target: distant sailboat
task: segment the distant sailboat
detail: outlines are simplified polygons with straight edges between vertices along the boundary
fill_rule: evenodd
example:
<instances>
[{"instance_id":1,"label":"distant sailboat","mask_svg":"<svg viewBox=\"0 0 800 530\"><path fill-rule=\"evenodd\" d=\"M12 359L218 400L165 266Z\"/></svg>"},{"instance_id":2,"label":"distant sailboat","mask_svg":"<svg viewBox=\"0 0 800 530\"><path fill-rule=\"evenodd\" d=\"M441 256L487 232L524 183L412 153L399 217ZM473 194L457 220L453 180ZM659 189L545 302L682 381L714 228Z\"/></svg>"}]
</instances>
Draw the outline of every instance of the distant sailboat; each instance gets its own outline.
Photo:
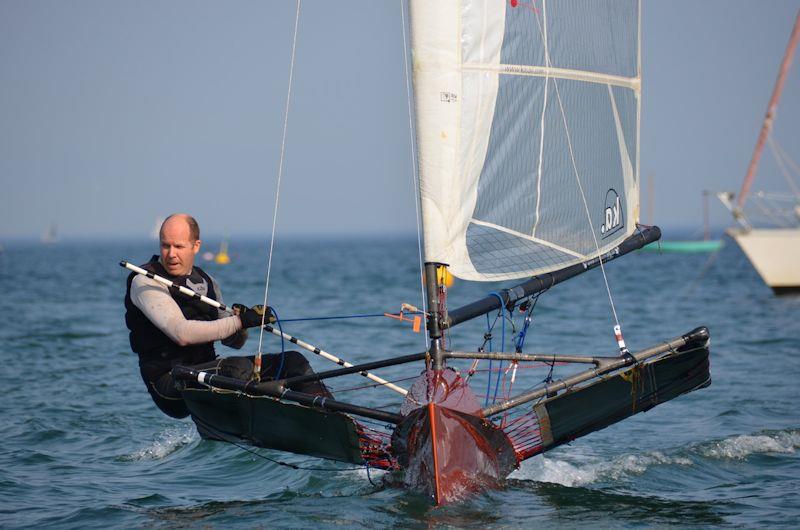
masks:
<instances>
[{"instance_id":1,"label":"distant sailboat","mask_svg":"<svg viewBox=\"0 0 800 530\"><path fill-rule=\"evenodd\" d=\"M703 189L703 240L694 239L688 240L673 240L657 241L643 248L642 251L650 252L657 251L671 253L706 253L715 252L721 249L724 242L720 239L710 239L708 207L708 199L709 191ZM652 179L651 181L650 190L652 190Z\"/></svg>"},{"instance_id":2,"label":"distant sailboat","mask_svg":"<svg viewBox=\"0 0 800 530\"><path fill-rule=\"evenodd\" d=\"M58 242L57 227L56 222L51 222L51 223L48 229L41 237L41 243L46 244L53 244Z\"/></svg>"},{"instance_id":3,"label":"distant sailboat","mask_svg":"<svg viewBox=\"0 0 800 530\"><path fill-rule=\"evenodd\" d=\"M800 193L789 172L790 168L800 175L800 169L770 136L780 98L800 35L800 10L797 15L765 117L747 173L735 204L733 193L718 193L719 199L732 213L740 227L727 229L727 233L737 242L766 284L777 294L800 292ZM749 191L754 179L763 148L766 143L770 144L776 159L792 191L790 196L760 192L755 194L756 202L767 221L768 227L754 227L744 210ZM781 200L788 200L789 206L779 204Z\"/></svg>"}]
</instances>

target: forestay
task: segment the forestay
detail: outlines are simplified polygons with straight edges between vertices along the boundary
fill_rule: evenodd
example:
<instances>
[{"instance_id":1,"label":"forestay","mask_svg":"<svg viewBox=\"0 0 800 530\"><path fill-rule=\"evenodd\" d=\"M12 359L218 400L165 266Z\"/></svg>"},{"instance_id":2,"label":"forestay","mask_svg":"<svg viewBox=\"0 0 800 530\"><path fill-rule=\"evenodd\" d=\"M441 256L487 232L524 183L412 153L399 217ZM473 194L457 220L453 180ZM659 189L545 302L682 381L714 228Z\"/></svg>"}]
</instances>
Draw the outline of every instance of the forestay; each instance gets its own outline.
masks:
<instances>
[{"instance_id":1,"label":"forestay","mask_svg":"<svg viewBox=\"0 0 800 530\"><path fill-rule=\"evenodd\" d=\"M448 264L453 275L470 280L502 280L535 275L569 266L611 249L634 231L639 212L638 159L640 98L639 3L635 0L531 1L513 0L411 0L410 8L421 197L426 261Z\"/></svg>"}]
</instances>

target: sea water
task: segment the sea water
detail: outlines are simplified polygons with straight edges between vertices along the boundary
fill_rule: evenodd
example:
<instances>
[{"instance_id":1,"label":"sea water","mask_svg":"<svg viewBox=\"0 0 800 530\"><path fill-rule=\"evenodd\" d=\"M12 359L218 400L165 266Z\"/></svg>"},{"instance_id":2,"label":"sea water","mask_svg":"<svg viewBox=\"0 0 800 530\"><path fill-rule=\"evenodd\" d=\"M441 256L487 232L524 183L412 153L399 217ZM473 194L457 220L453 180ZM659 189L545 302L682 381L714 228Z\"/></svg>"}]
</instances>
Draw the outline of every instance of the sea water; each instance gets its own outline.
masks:
<instances>
[{"instance_id":1,"label":"sea water","mask_svg":"<svg viewBox=\"0 0 800 530\"><path fill-rule=\"evenodd\" d=\"M109 527L497 527L713 527L717 526L798 527L800 519L800 297L773 297L731 239L714 255L636 253L608 264L606 271L613 305L630 349L643 349L704 324L710 329L712 385L524 462L503 487L447 507L433 508L424 497L391 486L378 472L279 452L201 440L190 420L173 420L160 413L151 402L138 373L136 356L129 349L123 306L126 273L117 261L145 262L156 249L155 241L66 241L53 245L6 241L0 257L0 372L3 386L0 464L0 527L104 528ZM267 296L284 322L284 330L355 363L424 351L425 339L406 323L382 317L298 321L294 319L397 312L403 302L420 305L419 253L416 239L276 240ZM595 270L555 287L538 299L524 349L533 352L614 355L612 308L601 271ZM265 242L231 240L231 264L201 263L221 283L226 302L260 303L264 297L268 250ZM370 382L354 375L331 383L341 398L377 406L399 406L399 396L384 388L361 388ZM453 329L448 339L453 348L471 351L483 345L488 320L481 318ZM503 286L456 281L449 291L448 307L454 308ZM252 332L244 353L281 350L280 339ZM407 386L420 369L415 365L383 369L378 373ZM519 370L515 391L540 381L547 372ZM493 329L493 349L498 350L503 333L500 320ZM506 344L522 321L506 321ZM479 372L475 387L483 394L488 372ZM335 366L322 359L311 359L317 371ZM219 346L222 356L237 353Z\"/></svg>"}]
</instances>

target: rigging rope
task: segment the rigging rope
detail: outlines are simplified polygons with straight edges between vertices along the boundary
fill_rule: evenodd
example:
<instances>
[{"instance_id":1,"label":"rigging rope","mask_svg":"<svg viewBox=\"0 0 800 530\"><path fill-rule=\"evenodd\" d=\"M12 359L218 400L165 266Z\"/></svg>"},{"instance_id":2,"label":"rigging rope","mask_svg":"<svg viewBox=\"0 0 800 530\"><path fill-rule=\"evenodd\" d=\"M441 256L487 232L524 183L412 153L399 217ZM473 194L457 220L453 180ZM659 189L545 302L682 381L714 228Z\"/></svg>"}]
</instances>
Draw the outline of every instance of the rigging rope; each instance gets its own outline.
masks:
<instances>
[{"instance_id":1,"label":"rigging rope","mask_svg":"<svg viewBox=\"0 0 800 530\"><path fill-rule=\"evenodd\" d=\"M774 159L775 159L784 178L791 189L795 197L800 197L800 190L795 182L787 166L788 165L792 167L800 175L800 169L782 148L773 137L770 133L767 138L768 143L772 151Z\"/></svg>"},{"instance_id":2,"label":"rigging rope","mask_svg":"<svg viewBox=\"0 0 800 530\"><path fill-rule=\"evenodd\" d=\"M414 191L415 203L415 216L417 231L421 295L423 312L428 314L427 301L425 294L424 269L424 262L422 246L422 234L419 191L418 180L418 168L416 158L416 146L413 123L412 100L409 71L408 62L408 47L406 35L405 8L405 4L404 0L400 0L401 20L401 29L403 40L403 51L405 79L409 124L410 147L412 166L412 186ZM425 331L424 336L426 352L429 348L428 319L424 318Z\"/></svg>"},{"instance_id":3,"label":"rigging rope","mask_svg":"<svg viewBox=\"0 0 800 530\"><path fill-rule=\"evenodd\" d=\"M285 148L288 124L288 120L292 89L293 75L296 53L296 48L301 2L301 0L297 0L290 66L281 145L277 178L276 189L276 194L273 215L272 229L268 254L268 260L263 302L263 306L267 307L269 285L270 281L272 259L276 229L281 183L283 171ZM254 376L256 381L260 380L260 373L265 320L267 311L264 311L260 328L258 348L254 361Z\"/></svg>"}]
</instances>

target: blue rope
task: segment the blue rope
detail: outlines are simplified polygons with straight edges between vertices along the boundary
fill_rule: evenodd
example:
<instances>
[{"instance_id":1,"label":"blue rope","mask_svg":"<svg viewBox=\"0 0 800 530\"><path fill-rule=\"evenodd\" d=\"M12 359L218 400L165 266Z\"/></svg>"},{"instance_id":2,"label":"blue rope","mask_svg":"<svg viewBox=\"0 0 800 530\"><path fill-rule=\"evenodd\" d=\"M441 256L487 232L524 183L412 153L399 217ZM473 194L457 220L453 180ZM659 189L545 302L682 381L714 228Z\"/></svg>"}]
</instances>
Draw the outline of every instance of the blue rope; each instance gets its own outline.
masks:
<instances>
[{"instance_id":1,"label":"blue rope","mask_svg":"<svg viewBox=\"0 0 800 530\"><path fill-rule=\"evenodd\" d=\"M282 371L284 366L285 354L285 341L281 324L281 320L279 318L277 313L273 307L272 311L275 316L278 327L281 333L281 354L279 366L275 376L275 380L280 379L280 375Z\"/></svg>"},{"instance_id":2,"label":"blue rope","mask_svg":"<svg viewBox=\"0 0 800 530\"><path fill-rule=\"evenodd\" d=\"M517 340L516 349L515 347L517 353L521 353L523 348L526 335L530 322L530 317L526 316L523 326L522 330L518 333Z\"/></svg>"},{"instance_id":3,"label":"blue rope","mask_svg":"<svg viewBox=\"0 0 800 530\"><path fill-rule=\"evenodd\" d=\"M499 299L500 304L500 308L502 309L505 303L504 299L502 297L498 292L494 291L491 292L487 294L494 296Z\"/></svg>"},{"instance_id":4,"label":"blue rope","mask_svg":"<svg viewBox=\"0 0 800 530\"><path fill-rule=\"evenodd\" d=\"M488 406L488 398L490 393L491 377L492 361L493 360L489 359L489 374L487 378L487 388L485 396L485 400L484 407ZM487 312L486 316L487 326L487 332L490 337L488 341L489 347L489 351L492 351L492 343L491 334L493 326L490 323L489 315Z\"/></svg>"},{"instance_id":5,"label":"blue rope","mask_svg":"<svg viewBox=\"0 0 800 530\"><path fill-rule=\"evenodd\" d=\"M489 371L487 379L487 388L485 400L485 406L488 406L489 396L491 392L491 373L493 362L490 358L489 363ZM493 291L488 294L497 298L500 303L499 316L502 317L502 314L504 303L502 296L497 292ZM505 320L503 317L503 322L501 340L501 350L504 343L505 325ZM490 351L493 351L491 339L489 340L489 346ZM489 327L489 333L491 334L493 327L493 325ZM487 325L488 327L489 317L487 312ZM502 370L502 360L500 363L500 370ZM496 400L497 389L495 391L495 398ZM498 374L498 385L499 383L499 372Z\"/></svg>"},{"instance_id":6,"label":"blue rope","mask_svg":"<svg viewBox=\"0 0 800 530\"><path fill-rule=\"evenodd\" d=\"M497 376L496 378L494 395L492 402L494 403L496 402L499 389L503 366L503 362L501 359L500 363ZM501 351L504 347L505 341L505 323L506 319L504 313L503 314L505 308L501 306L499 313L502 320L501 345Z\"/></svg>"},{"instance_id":7,"label":"blue rope","mask_svg":"<svg viewBox=\"0 0 800 530\"><path fill-rule=\"evenodd\" d=\"M346 315L340 316L318 317L301 318L289 319L284 319L283 322L293 322L306 321L327 320L339 319L360 318L383 317L385 316L384 312L379 314L368 314Z\"/></svg>"},{"instance_id":8,"label":"blue rope","mask_svg":"<svg viewBox=\"0 0 800 530\"><path fill-rule=\"evenodd\" d=\"M522 330L518 333L517 340L516 351L521 354L523 347L527 332L532 321L532 315L535 308L539 300L539 296L546 291L542 291L535 296L532 300L529 299L528 303L530 304L524 322Z\"/></svg>"},{"instance_id":9,"label":"blue rope","mask_svg":"<svg viewBox=\"0 0 800 530\"><path fill-rule=\"evenodd\" d=\"M535 306L535 302L531 304L531 305L524 320L523 326L517 336L516 352L521 353L523 349L527 331L531 322L531 316L533 309Z\"/></svg>"}]
</instances>

